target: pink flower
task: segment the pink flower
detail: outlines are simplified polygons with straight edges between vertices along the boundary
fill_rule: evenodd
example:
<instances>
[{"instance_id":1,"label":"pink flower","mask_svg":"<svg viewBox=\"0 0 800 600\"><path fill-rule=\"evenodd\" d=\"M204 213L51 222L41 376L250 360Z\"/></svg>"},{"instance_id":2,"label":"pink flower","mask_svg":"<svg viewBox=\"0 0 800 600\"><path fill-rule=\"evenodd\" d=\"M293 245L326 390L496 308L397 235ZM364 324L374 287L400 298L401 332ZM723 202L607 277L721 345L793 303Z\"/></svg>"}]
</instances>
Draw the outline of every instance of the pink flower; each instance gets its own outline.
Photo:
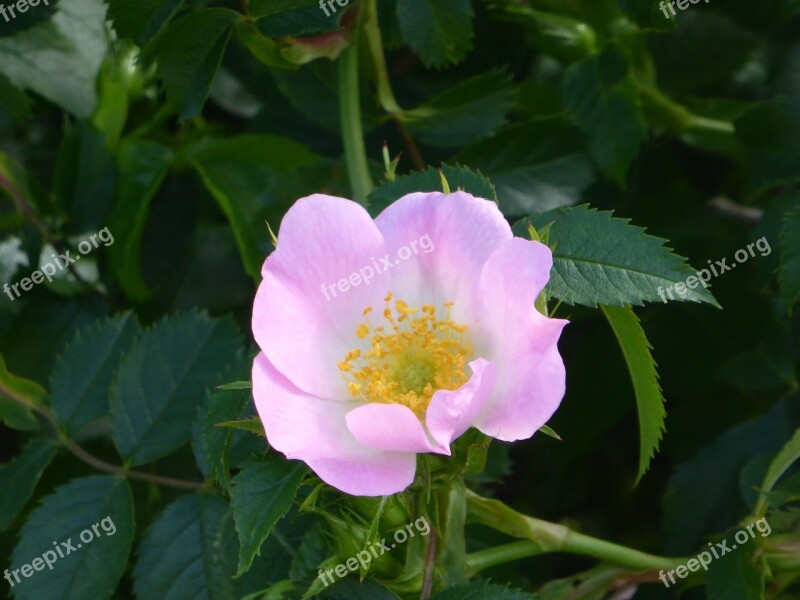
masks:
<instances>
[{"instance_id":1,"label":"pink flower","mask_svg":"<svg viewBox=\"0 0 800 600\"><path fill-rule=\"evenodd\" d=\"M316 194L300 200L287 212L280 229L277 249L265 262L253 312L252 328L261 352L253 364L253 394L270 445L290 458L304 460L324 482L349 494L366 496L389 495L403 490L414 481L417 453L450 454L450 444L472 426L504 442L530 438L556 412L565 391L565 368L556 344L567 321L547 318L534 309L534 301L548 281L553 256L544 244L515 238L495 203L461 193L414 193L401 198L373 220L360 205L345 199Z\"/></svg>"}]
</instances>

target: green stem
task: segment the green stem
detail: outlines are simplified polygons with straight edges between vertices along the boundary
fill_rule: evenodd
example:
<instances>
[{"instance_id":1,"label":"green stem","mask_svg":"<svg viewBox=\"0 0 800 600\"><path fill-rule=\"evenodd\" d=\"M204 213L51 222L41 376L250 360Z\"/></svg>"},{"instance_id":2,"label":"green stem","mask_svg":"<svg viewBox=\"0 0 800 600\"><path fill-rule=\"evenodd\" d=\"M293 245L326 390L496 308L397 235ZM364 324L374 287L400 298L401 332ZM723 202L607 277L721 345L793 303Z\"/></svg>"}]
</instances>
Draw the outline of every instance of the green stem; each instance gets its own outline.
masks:
<instances>
[{"instance_id":1,"label":"green stem","mask_svg":"<svg viewBox=\"0 0 800 600\"><path fill-rule=\"evenodd\" d=\"M366 0L363 5L363 23L365 39L373 65L377 85L378 99L383 109L390 114L403 113L402 109L397 102L393 92L389 78L377 13L377 0Z\"/></svg>"},{"instance_id":2,"label":"green stem","mask_svg":"<svg viewBox=\"0 0 800 600\"><path fill-rule=\"evenodd\" d=\"M735 131L734 125L729 122L703 117L693 113L685 107L670 98L657 88L637 81L638 87L649 122L676 134L682 134L691 131L697 132L702 131L728 135L732 135Z\"/></svg>"},{"instance_id":3,"label":"green stem","mask_svg":"<svg viewBox=\"0 0 800 600\"><path fill-rule=\"evenodd\" d=\"M693 115L691 123L691 129L696 130L702 130L712 132L727 134L735 134L735 128L733 124L729 122Z\"/></svg>"},{"instance_id":4,"label":"green stem","mask_svg":"<svg viewBox=\"0 0 800 600\"><path fill-rule=\"evenodd\" d=\"M354 33L354 40L352 45L342 53L339 63L339 78L340 112L346 164L352 192L355 200L362 204L366 204L366 199L374 186L370 175L364 141L364 136L361 115L359 80L359 58L358 39L359 33L358 28Z\"/></svg>"},{"instance_id":5,"label":"green stem","mask_svg":"<svg viewBox=\"0 0 800 600\"><path fill-rule=\"evenodd\" d=\"M377 87L378 100L382 108L390 115L405 146L415 169L420 170L425 170L426 164L413 138L407 131L403 122L406 114L398 103L394 94L389 77L377 12L377 0L366 0L363 4L363 25L364 37L372 64Z\"/></svg>"},{"instance_id":6,"label":"green stem","mask_svg":"<svg viewBox=\"0 0 800 600\"><path fill-rule=\"evenodd\" d=\"M593 557L609 563L634 570L669 570L687 562L689 558L671 558L652 555L576 532L565 526L525 516L496 500L488 500L468 490L467 494L468 514L475 520L514 537L522 538L526 541L509 544L468 555L468 565L476 572L484 568L525 557L554 552L563 552Z\"/></svg>"},{"instance_id":7,"label":"green stem","mask_svg":"<svg viewBox=\"0 0 800 600\"><path fill-rule=\"evenodd\" d=\"M470 575L474 574L491 567L536 555L540 553L540 548L531 542L523 540L502 545L469 554L467 557L467 562L468 570Z\"/></svg>"}]
</instances>

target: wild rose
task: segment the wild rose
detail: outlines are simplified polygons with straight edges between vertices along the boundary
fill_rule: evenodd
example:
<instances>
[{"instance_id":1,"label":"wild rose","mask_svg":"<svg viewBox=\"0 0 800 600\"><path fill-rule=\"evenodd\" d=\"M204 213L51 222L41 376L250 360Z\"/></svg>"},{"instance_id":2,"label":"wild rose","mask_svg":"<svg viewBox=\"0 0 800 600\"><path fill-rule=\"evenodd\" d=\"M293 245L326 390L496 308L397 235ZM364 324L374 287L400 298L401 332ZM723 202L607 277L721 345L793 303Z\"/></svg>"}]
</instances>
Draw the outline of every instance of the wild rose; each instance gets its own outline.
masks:
<instances>
[{"instance_id":1,"label":"wild rose","mask_svg":"<svg viewBox=\"0 0 800 600\"><path fill-rule=\"evenodd\" d=\"M555 412L565 392L565 368L556 344L567 321L548 318L534 309L534 301L548 281L553 257L544 244L515 237L495 203L460 193L410 193L383 211L374 221L360 205L345 199L316 194L298 201L286 214L280 228L277 250L265 261L253 311L252 329L261 351L253 365L253 394L270 445L291 459L303 460L326 483L352 495L375 496L400 492L414 481L417 453L450 454L450 444L472 426L498 440L511 441L530 438ZM427 236L435 250L415 254L370 279L328 298L321 292L327 282L338 282L409 243Z\"/></svg>"}]
</instances>

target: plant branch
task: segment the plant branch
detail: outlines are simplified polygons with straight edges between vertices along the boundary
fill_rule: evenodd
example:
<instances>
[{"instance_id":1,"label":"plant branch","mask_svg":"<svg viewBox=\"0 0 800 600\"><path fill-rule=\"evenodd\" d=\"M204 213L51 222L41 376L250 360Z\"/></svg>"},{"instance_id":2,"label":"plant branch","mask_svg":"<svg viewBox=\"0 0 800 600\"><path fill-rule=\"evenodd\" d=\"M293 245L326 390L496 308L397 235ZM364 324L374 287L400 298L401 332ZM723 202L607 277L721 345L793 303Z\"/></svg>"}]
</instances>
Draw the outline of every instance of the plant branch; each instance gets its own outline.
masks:
<instances>
[{"instance_id":1,"label":"plant branch","mask_svg":"<svg viewBox=\"0 0 800 600\"><path fill-rule=\"evenodd\" d=\"M436 562L437 544L438 540L435 530L431 529L429 536L424 567L423 581L420 596L420 600L428 600L433 592L433 586Z\"/></svg>"},{"instance_id":2,"label":"plant branch","mask_svg":"<svg viewBox=\"0 0 800 600\"><path fill-rule=\"evenodd\" d=\"M398 118L394 118L394 122L397 130L400 136L403 141L412 163L415 169L420 171L424 171L426 167L426 164L413 137L407 131L402 121Z\"/></svg>"},{"instance_id":3,"label":"plant branch","mask_svg":"<svg viewBox=\"0 0 800 600\"><path fill-rule=\"evenodd\" d=\"M637 82L639 90L648 119L652 124L662 127L675 134L682 134L694 131L705 131L732 137L735 132L734 125L730 122L703 117L695 114L685 107L670 98L658 89L650 85Z\"/></svg>"},{"instance_id":4,"label":"plant branch","mask_svg":"<svg viewBox=\"0 0 800 600\"><path fill-rule=\"evenodd\" d=\"M366 0L363 5L363 27L365 39L375 73L379 101L383 109L391 115L402 113L402 109L397 102L390 83L377 13L377 0Z\"/></svg>"},{"instance_id":5,"label":"plant branch","mask_svg":"<svg viewBox=\"0 0 800 600\"><path fill-rule=\"evenodd\" d=\"M688 558L671 558L652 555L576 532L565 526L533 518L519 513L499 501L487 499L467 490L468 515L477 521L494 528L513 537L522 538L526 541L508 544L469 555L467 561L474 573L488 567L525 557L554 552L563 552L593 557L612 564L634 570L669 570L687 562Z\"/></svg>"},{"instance_id":6,"label":"plant branch","mask_svg":"<svg viewBox=\"0 0 800 600\"><path fill-rule=\"evenodd\" d=\"M364 206L368 195L374 187L370 174L365 146L361 112L359 80L359 46L358 41L360 30L356 28L352 45L343 52L339 61L339 82L340 112L344 150L348 174L354 199Z\"/></svg>"},{"instance_id":7,"label":"plant branch","mask_svg":"<svg viewBox=\"0 0 800 600\"><path fill-rule=\"evenodd\" d=\"M204 488L203 483L183 480L130 470L125 467L111 464L91 454L79 445L62 431L57 418L51 410L44 406L29 402L10 387L3 385L0 381L0 392L18 404L41 415L53 428L60 443L77 458L98 470L114 475L153 483L169 487L186 490L196 491Z\"/></svg>"},{"instance_id":8,"label":"plant branch","mask_svg":"<svg viewBox=\"0 0 800 600\"><path fill-rule=\"evenodd\" d=\"M6 190L20 213L35 227L46 241L52 242L56 239L43 222L41 221L33 208L22 195L12 182L7 179L1 172L0 175L0 187Z\"/></svg>"},{"instance_id":9,"label":"plant branch","mask_svg":"<svg viewBox=\"0 0 800 600\"><path fill-rule=\"evenodd\" d=\"M30 202L24 197L13 183L0 172L0 186L8 193L18 210L37 230L45 241L51 244L59 253L64 254L67 250L57 237L49 229L39 217ZM79 283L80 283L106 298L106 294L83 278L71 263L66 267Z\"/></svg>"},{"instance_id":10,"label":"plant branch","mask_svg":"<svg viewBox=\"0 0 800 600\"><path fill-rule=\"evenodd\" d=\"M415 169L422 170L426 169L426 164L415 141L405 128L403 121L404 111L397 101L394 94L389 77L377 14L377 0L365 0L363 7L364 36L372 63L376 80L378 99L381 106L390 116L404 144Z\"/></svg>"}]
</instances>

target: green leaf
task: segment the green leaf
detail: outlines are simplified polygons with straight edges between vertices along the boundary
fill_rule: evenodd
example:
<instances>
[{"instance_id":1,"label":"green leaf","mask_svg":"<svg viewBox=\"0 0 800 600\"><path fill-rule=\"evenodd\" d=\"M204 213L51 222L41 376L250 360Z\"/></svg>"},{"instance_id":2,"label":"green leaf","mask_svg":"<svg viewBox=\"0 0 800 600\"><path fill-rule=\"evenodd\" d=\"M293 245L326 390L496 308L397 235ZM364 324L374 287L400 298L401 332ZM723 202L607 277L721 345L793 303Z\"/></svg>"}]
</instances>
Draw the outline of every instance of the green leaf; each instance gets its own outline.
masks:
<instances>
[{"instance_id":1,"label":"green leaf","mask_svg":"<svg viewBox=\"0 0 800 600\"><path fill-rule=\"evenodd\" d=\"M137 598L161 598L173 600L227 600L238 597L236 587L231 578L235 572L236 539L229 509L225 502L215 496L201 494L184 496L168 506L146 531L138 552L139 557L134 570L134 589Z\"/></svg>"},{"instance_id":2,"label":"green leaf","mask_svg":"<svg viewBox=\"0 0 800 600\"><path fill-rule=\"evenodd\" d=\"M658 73L658 80L663 89L685 92L693 91L699 93L714 85L724 85L733 80L758 49L763 41L737 24L729 17L713 11L694 10L680 16L680 27L670 36L653 36L650 42ZM686 56L692 56L692 69L686 69ZM653 1L652 6L657 7L659 3ZM661 21L667 23L662 14ZM650 3L640 3L642 7Z\"/></svg>"},{"instance_id":3,"label":"green leaf","mask_svg":"<svg viewBox=\"0 0 800 600\"><path fill-rule=\"evenodd\" d=\"M237 37L250 51L254 57L264 64L270 67L289 69L296 69L300 65L296 65L286 60L281 52L282 48L278 43L271 38L264 36L253 22L247 21L243 21L236 24L235 29Z\"/></svg>"},{"instance_id":4,"label":"green leaf","mask_svg":"<svg viewBox=\"0 0 800 600\"><path fill-rule=\"evenodd\" d=\"M337 65L329 61L315 61L297 70L274 70L272 75L279 89L293 108L301 112L303 116L313 123L322 125L329 130L338 132L340 125L339 83ZM367 112L370 108L368 104L362 103L362 120L366 132L375 125L366 122ZM294 130L299 129L296 125Z\"/></svg>"},{"instance_id":5,"label":"green leaf","mask_svg":"<svg viewBox=\"0 0 800 600\"><path fill-rule=\"evenodd\" d=\"M53 411L69 431L76 432L88 423L109 414L108 393L112 378L124 354L130 347L140 330L136 318L130 313L98 321L88 328L77 332L57 361L51 381Z\"/></svg>"},{"instance_id":6,"label":"green leaf","mask_svg":"<svg viewBox=\"0 0 800 600\"><path fill-rule=\"evenodd\" d=\"M473 10L469 0L397 0L397 16L404 39L413 50L418 53L426 67L439 68L462 61L471 49L474 35L472 26Z\"/></svg>"},{"instance_id":7,"label":"green leaf","mask_svg":"<svg viewBox=\"0 0 800 600\"><path fill-rule=\"evenodd\" d=\"M261 265L269 250L269 240L266 229L265 221L270 204L275 201L267 182L294 169L314 164L318 157L302 145L283 137L256 135L243 135L214 143L195 153L191 159L205 185L217 201L232 225L246 271L254 278L260 280Z\"/></svg>"},{"instance_id":8,"label":"green leaf","mask_svg":"<svg viewBox=\"0 0 800 600\"><path fill-rule=\"evenodd\" d=\"M218 390L249 390L253 387L251 381L238 381L218 386Z\"/></svg>"},{"instance_id":9,"label":"green leaf","mask_svg":"<svg viewBox=\"0 0 800 600\"><path fill-rule=\"evenodd\" d=\"M57 13L48 21L8 38L0 38L0 71L18 88L33 91L80 118L88 118L93 112L97 102L95 81L107 49L105 18L106 8L102 0L59 0Z\"/></svg>"},{"instance_id":10,"label":"green leaf","mask_svg":"<svg viewBox=\"0 0 800 600\"><path fill-rule=\"evenodd\" d=\"M800 501L800 472L797 472L786 478L769 493L766 496L766 500L771 507L782 510L792 508L787 505ZM772 521L774 517L771 515L770 520ZM773 511L772 515L777 514Z\"/></svg>"},{"instance_id":11,"label":"green leaf","mask_svg":"<svg viewBox=\"0 0 800 600\"><path fill-rule=\"evenodd\" d=\"M665 422L666 414L655 362L650 352L652 348L647 339L638 317L630 306L624 307L601 306L601 309L608 320L618 340L631 376L637 403L640 435L640 453L637 477L637 484L647 471L665 431Z\"/></svg>"},{"instance_id":12,"label":"green leaf","mask_svg":"<svg viewBox=\"0 0 800 600\"><path fill-rule=\"evenodd\" d=\"M735 542L731 547L731 551L710 563L706 581L709 600L763 600L765 591L765 575L754 563L754 555L757 545L752 542L737 548Z\"/></svg>"},{"instance_id":13,"label":"green leaf","mask_svg":"<svg viewBox=\"0 0 800 600\"><path fill-rule=\"evenodd\" d=\"M562 90L565 105L578 120L590 138L590 149L595 162L607 175L619 184L624 184L628 167L637 155L647 132L645 121L640 111L638 89L628 74L628 65L624 54L616 47L610 46L600 54L590 56L572 65L565 74Z\"/></svg>"},{"instance_id":14,"label":"green leaf","mask_svg":"<svg viewBox=\"0 0 800 600\"><path fill-rule=\"evenodd\" d=\"M272 15L258 21L259 28L266 36L274 38L304 38L308 39L317 38L317 41L324 41L318 36L342 30L341 22L346 12L347 7L339 7L335 1L333 7L328 6L329 13L327 14L320 8L319 1L315 4L301 7Z\"/></svg>"},{"instance_id":15,"label":"green leaf","mask_svg":"<svg viewBox=\"0 0 800 600\"><path fill-rule=\"evenodd\" d=\"M229 453L233 430L229 428L217 426L219 423L226 422L239 418L252 399L252 394L250 390L230 390L218 389L210 394L207 411L204 417L203 430L201 436L203 449L209 463L210 475L223 486L226 490L230 491L230 474ZM263 426L259 425L263 436Z\"/></svg>"},{"instance_id":16,"label":"green leaf","mask_svg":"<svg viewBox=\"0 0 800 600\"><path fill-rule=\"evenodd\" d=\"M745 146L751 188L755 193L778 185L796 182L800 177L800 104L796 98L788 97L762 103L744 114L735 123L737 136Z\"/></svg>"},{"instance_id":17,"label":"green leaf","mask_svg":"<svg viewBox=\"0 0 800 600\"><path fill-rule=\"evenodd\" d=\"M232 10L221 8L199 8L170 23L160 37L154 50L158 63L159 72L163 78L168 98L177 105L180 118L184 120L195 116L200 113L220 64L234 24L242 18L240 14Z\"/></svg>"},{"instance_id":18,"label":"green leaf","mask_svg":"<svg viewBox=\"0 0 800 600\"><path fill-rule=\"evenodd\" d=\"M664 501L664 537L667 541L665 550L668 555L681 555L695 551L705 537L735 525L746 512L740 493L740 473L751 458L762 454L778 452L792 435L794 428L790 425L794 419L790 404L786 401L780 401L765 414L759 418L739 424L718 437L698 452L696 456L679 466L670 479Z\"/></svg>"},{"instance_id":19,"label":"green leaf","mask_svg":"<svg viewBox=\"0 0 800 600\"><path fill-rule=\"evenodd\" d=\"M570 305L577 304L594 307L600 304L615 306L641 305L645 302L663 301L669 296L665 291L697 274L683 260L664 245L666 240L648 235L643 228L630 225L628 219L614 218L611 212L600 211L582 205L572 208L563 208L534 215L515 224L514 229L517 236L527 237L528 220L539 230L551 224L549 243L553 249L554 262L548 289L551 295ZM687 287L682 297L675 288L673 298L680 301L704 302L718 306L711 293L696 283L694 290Z\"/></svg>"},{"instance_id":20,"label":"green leaf","mask_svg":"<svg viewBox=\"0 0 800 600\"><path fill-rule=\"evenodd\" d=\"M786 214L780 234L781 250L781 258L778 272L781 294L790 312L800 297L800 207Z\"/></svg>"},{"instance_id":21,"label":"green leaf","mask_svg":"<svg viewBox=\"0 0 800 600\"><path fill-rule=\"evenodd\" d=\"M0 423L4 422L10 428L21 430L34 430L40 427L29 406L42 405L47 397L46 391L35 382L13 375L8 371L4 358L0 354Z\"/></svg>"},{"instance_id":22,"label":"green leaf","mask_svg":"<svg viewBox=\"0 0 800 600\"><path fill-rule=\"evenodd\" d=\"M642 2L638 0L618 0L621 9L625 11L632 20L644 29L652 31L666 31L675 29L675 19L667 9L666 14L660 9L659 2L653 1Z\"/></svg>"},{"instance_id":23,"label":"green leaf","mask_svg":"<svg viewBox=\"0 0 800 600\"><path fill-rule=\"evenodd\" d=\"M4 75L0 74L0 109L8 113L10 117L16 121L28 119L31 115L31 99L23 92L15 87Z\"/></svg>"},{"instance_id":24,"label":"green leaf","mask_svg":"<svg viewBox=\"0 0 800 600\"><path fill-rule=\"evenodd\" d=\"M266 16L275 15L284 12L312 6L319 6L319 0L250 0L249 7L250 14L257 18L261 18Z\"/></svg>"},{"instance_id":25,"label":"green leaf","mask_svg":"<svg viewBox=\"0 0 800 600\"><path fill-rule=\"evenodd\" d=\"M625 574L625 569L611 565L602 563L586 571L561 579L553 579L538 590L537 600L570 600L574 599L587 600L603 600L609 587L613 586L613 582Z\"/></svg>"},{"instance_id":26,"label":"green leaf","mask_svg":"<svg viewBox=\"0 0 800 600\"><path fill-rule=\"evenodd\" d=\"M429 166L427 170L398 177L393 181L385 182L368 196L368 203L370 211L374 216L395 201L404 195L416 192L442 192L442 183L439 170ZM441 169L450 186L451 191L462 190L482 199L496 200L496 194L491 182L481 173L460 165L451 166L443 163Z\"/></svg>"},{"instance_id":27,"label":"green leaf","mask_svg":"<svg viewBox=\"0 0 800 600\"><path fill-rule=\"evenodd\" d=\"M57 453L57 445L50 440L36 439L28 444L12 461L0 467L0 531L4 531L9 528L32 495L44 471Z\"/></svg>"},{"instance_id":28,"label":"green leaf","mask_svg":"<svg viewBox=\"0 0 800 600\"><path fill-rule=\"evenodd\" d=\"M114 159L107 148L105 136L99 132L87 121L67 126L58 153L54 184L56 202L70 217L70 232L77 234L98 231L107 223L106 216L110 208L117 180Z\"/></svg>"},{"instance_id":29,"label":"green leaf","mask_svg":"<svg viewBox=\"0 0 800 600\"><path fill-rule=\"evenodd\" d=\"M133 465L141 465L171 453L190 439L195 410L207 391L224 379L229 366L241 358L242 339L234 322L230 318L213 319L202 313L189 313L165 318L146 331L136 340L128 354L124 358L110 389L112 424L116 445L122 455Z\"/></svg>"},{"instance_id":30,"label":"green leaf","mask_svg":"<svg viewBox=\"0 0 800 600\"><path fill-rule=\"evenodd\" d=\"M762 493L767 494L772 491L775 485L796 461L800 460L800 429L798 429L792 438L786 444L772 461L768 469L761 486Z\"/></svg>"},{"instance_id":31,"label":"green leaf","mask_svg":"<svg viewBox=\"0 0 800 600\"><path fill-rule=\"evenodd\" d=\"M120 37L133 40L138 46L143 47L157 35L183 4L183 0L107 0L109 5L108 16L112 21L115 30Z\"/></svg>"},{"instance_id":32,"label":"green leaf","mask_svg":"<svg viewBox=\"0 0 800 600\"><path fill-rule=\"evenodd\" d=\"M117 163L119 182L115 199L109 215L109 228L116 237L115 242L109 249L109 266L117 281L130 299L141 302L149 298L150 292L142 276L140 258L143 232L148 219L150 204L161 186L173 161L173 152L163 145L149 141L128 141L123 143L118 154Z\"/></svg>"},{"instance_id":33,"label":"green leaf","mask_svg":"<svg viewBox=\"0 0 800 600\"><path fill-rule=\"evenodd\" d=\"M264 428L259 418L254 417L248 419L217 422L215 426L218 428L226 428L244 431L255 434L264 438Z\"/></svg>"},{"instance_id":34,"label":"green leaf","mask_svg":"<svg viewBox=\"0 0 800 600\"><path fill-rule=\"evenodd\" d=\"M4 348L4 355L11 369L22 376L33 379L40 384L48 384L58 354L77 330L89 325L97 319L105 315L104 307L96 302L78 301L56 297L51 294L34 295L22 305L17 317L0 333L0 348Z\"/></svg>"},{"instance_id":35,"label":"green leaf","mask_svg":"<svg viewBox=\"0 0 800 600\"><path fill-rule=\"evenodd\" d=\"M47 570L32 581L23 580L14 586L13 592L16 600L40 600L44 598L90 598L100 600L111 598L126 568L134 537L134 510L132 492L126 480L105 476L95 476L74 480L60 487L43 499L39 507L35 509L22 529L19 542L13 552L12 564L17 568L46 553L54 562L51 570ZM65 555L62 559L54 549L54 542L71 542L75 549L68 552L64 544L60 546Z\"/></svg>"},{"instance_id":36,"label":"green leaf","mask_svg":"<svg viewBox=\"0 0 800 600\"><path fill-rule=\"evenodd\" d=\"M292 581L299 582L307 579L316 578L318 575L318 568L329 558L330 552L325 543L325 537L324 528L322 522L317 522L317 524L304 533L303 537L295 555L293 556L289 574Z\"/></svg>"},{"instance_id":37,"label":"green leaf","mask_svg":"<svg viewBox=\"0 0 800 600\"><path fill-rule=\"evenodd\" d=\"M533 600L534 596L525 592L502 585L491 583L487 581L476 581L474 582L459 584L448 588L432 596L430 600Z\"/></svg>"},{"instance_id":38,"label":"green leaf","mask_svg":"<svg viewBox=\"0 0 800 600\"><path fill-rule=\"evenodd\" d=\"M255 556L260 553L261 546L277 523L292 506L300 483L307 471L303 463L271 460L263 462L249 462L233 480L233 489L231 495L231 503L240 543L240 551L238 565L238 576L248 570Z\"/></svg>"},{"instance_id":39,"label":"green leaf","mask_svg":"<svg viewBox=\"0 0 800 600\"><path fill-rule=\"evenodd\" d=\"M494 70L459 82L408 113L407 130L422 142L431 146L450 148L458 147L474 142L492 134L506 122L506 114L513 105L513 93L510 77L500 70Z\"/></svg>"},{"instance_id":40,"label":"green leaf","mask_svg":"<svg viewBox=\"0 0 800 600\"><path fill-rule=\"evenodd\" d=\"M326 589L320 597L326 600L400 600L400 597L373 579L367 579L361 582L354 578L346 578L336 582L335 584Z\"/></svg>"},{"instance_id":41,"label":"green leaf","mask_svg":"<svg viewBox=\"0 0 800 600\"><path fill-rule=\"evenodd\" d=\"M514 125L503 130L493 137L466 148L456 157L459 161L480 169L488 175L497 188L497 195L504 214L519 215L575 204L580 201L582 193L594 182L594 170L587 152L585 137L576 127L560 116Z\"/></svg>"}]
</instances>

